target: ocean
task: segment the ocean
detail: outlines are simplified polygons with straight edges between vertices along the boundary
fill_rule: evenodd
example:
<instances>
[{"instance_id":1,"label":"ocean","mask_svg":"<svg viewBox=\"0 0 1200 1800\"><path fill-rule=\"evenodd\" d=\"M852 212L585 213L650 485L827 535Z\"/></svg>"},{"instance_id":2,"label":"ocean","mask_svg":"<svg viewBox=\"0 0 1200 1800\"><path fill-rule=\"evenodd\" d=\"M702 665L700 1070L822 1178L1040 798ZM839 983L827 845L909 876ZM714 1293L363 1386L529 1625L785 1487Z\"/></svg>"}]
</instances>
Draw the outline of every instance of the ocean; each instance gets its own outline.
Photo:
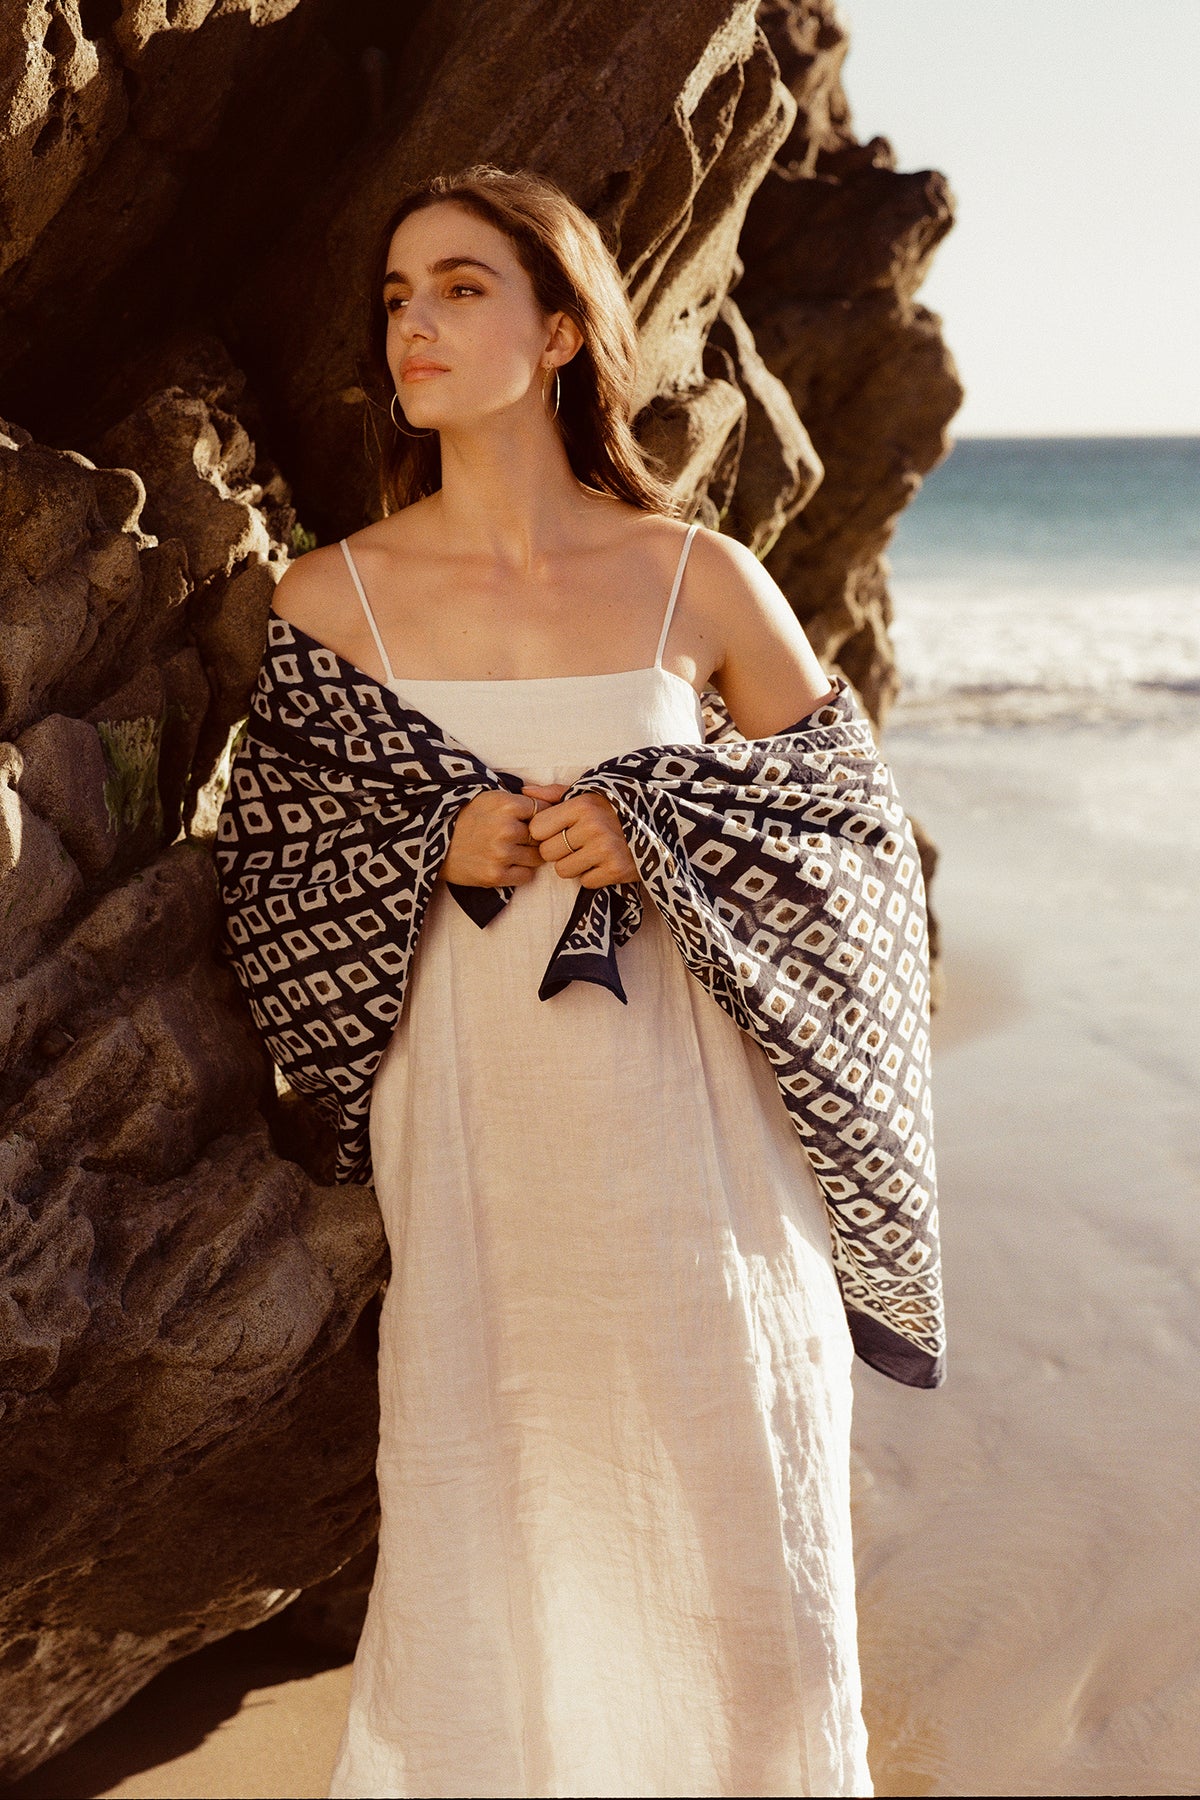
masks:
<instances>
[{"instance_id":1,"label":"ocean","mask_svg":"<svg viewBox=\"0 0 1200 1800\"><path fill-rule=\"evenodd\" d=\"M961 439L930 477L903 516L888 554L895 611L892 633L903 687L888 725L1138 721L1200 719L1200 437Z\"/></svg>"}]
</instances>

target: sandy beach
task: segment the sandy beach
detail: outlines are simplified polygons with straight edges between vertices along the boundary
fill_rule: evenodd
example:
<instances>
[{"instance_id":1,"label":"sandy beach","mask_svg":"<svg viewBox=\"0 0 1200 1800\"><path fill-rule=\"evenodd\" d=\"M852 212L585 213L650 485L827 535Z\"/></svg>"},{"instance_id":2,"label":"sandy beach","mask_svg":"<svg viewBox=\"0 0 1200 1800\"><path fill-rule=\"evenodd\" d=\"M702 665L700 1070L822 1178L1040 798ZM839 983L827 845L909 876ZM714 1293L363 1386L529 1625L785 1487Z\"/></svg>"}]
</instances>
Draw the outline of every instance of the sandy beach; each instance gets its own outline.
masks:
<instances>
[{"instance_id":1,"label":"sandy beach","mask_svg":"<svg viewBox=\"0 0 1200 1800\"><path fill-rule=\"evenodd\" d=\"M949 1383L935 1395L901 1389L857 1365L855 1484L861 1650L876 1791L884 1795L1193 1794L1200 1751L1200 1561L1194 1537L1200 1473L1200 1025L1200 717L1164 724L892 727L883 740L906 804L941 847L935 894L944 940L945 1000L934 1027L935 1093L951 1347ZM350 1670L304 1663L273 1622L168 1669L117 1717L11 1791L29 1797L323 1796L341 1726Z\"/></svg>"},{"instance_id":2,"label":"sandy beach","mask_svg":"<svg viewBox=\"0 0 1200 1800\"><path fill-rule=\"evenodd\" d=\"M941 847L936 893L945 939L946 1001L933 1039L951 1348L949 1385L933 1397L898 1391L862 1369L856 1386L861 1640L874 1778L881 1794L1193 1794L1200 1751L1200 1564L1195 1543L1200 1427L1200 1082L1200 720L1189 724L892 732L887 747L902 793Z\"/></svg>"}]
</instances>

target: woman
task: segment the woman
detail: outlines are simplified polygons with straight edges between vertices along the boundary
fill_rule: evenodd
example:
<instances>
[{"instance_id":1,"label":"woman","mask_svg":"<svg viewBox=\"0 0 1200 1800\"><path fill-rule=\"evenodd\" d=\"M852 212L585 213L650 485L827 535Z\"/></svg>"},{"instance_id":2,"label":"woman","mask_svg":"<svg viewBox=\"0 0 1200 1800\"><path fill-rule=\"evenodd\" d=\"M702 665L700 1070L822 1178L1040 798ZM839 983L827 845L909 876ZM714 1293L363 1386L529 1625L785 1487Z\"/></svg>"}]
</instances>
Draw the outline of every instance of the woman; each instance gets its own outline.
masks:
<instances>
[{"instance_id":1,"label":"woman","mask_svg":"<svg viewBox=\"0 0 1200 1800\"><path fill-rule=\"evenodd\" d=\"M851 1347L821 1195L763 1054L688 972L653 906L621 954L626 1003L582 980L543 1002L537 982L580 890L638 879L616 811L601 793L561 798L580 771L637 746L702 742L701 689L714 685L747 738L768 736L820 706L830 683L781 592L746 547L685 523L629 433L637 339L617 268L589 219L546 180L482 167L414 190L387 223L375 290L376 342L394 395L381 520L292 564L277 587L276 612L524 785L480 794L459 811L399 1021L372 1085L369 1142L394 1266L380 1321L380 1553L331 1795L869 1795L856 1651L848 1485ZM485 932L454 902L449 887L518 890Z\"/></svg>"}]
</instances>

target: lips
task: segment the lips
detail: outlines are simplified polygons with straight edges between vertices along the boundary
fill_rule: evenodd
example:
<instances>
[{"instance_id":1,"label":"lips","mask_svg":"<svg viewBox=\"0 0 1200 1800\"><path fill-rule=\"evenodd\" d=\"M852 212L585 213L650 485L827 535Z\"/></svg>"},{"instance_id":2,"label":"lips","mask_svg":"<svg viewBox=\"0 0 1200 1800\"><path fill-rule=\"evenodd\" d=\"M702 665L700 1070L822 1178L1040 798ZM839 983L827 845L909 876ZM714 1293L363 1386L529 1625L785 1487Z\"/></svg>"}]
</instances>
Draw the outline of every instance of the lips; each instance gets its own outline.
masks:
<instances>
[{"instance_id":1,"label":"lips","mask_svg":"<svg viewBox=\"0 0 1200 1800\"><path fill-rule=\"evenodd\" d=\"M450 372L444 366L424 361L415 361L403 364L400 372L402 381L418 380L440 373Z\"/></svg>"}]
</instances>

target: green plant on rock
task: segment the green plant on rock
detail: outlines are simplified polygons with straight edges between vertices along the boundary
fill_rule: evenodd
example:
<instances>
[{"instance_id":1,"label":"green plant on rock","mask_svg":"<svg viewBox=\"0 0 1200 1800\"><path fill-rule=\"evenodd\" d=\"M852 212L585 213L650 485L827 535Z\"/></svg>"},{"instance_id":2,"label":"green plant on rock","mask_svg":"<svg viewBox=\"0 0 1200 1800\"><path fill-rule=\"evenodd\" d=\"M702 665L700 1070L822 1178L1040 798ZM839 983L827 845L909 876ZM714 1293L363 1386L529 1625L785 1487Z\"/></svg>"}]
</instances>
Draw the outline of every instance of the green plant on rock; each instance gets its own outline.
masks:
<instances>
[{"instance_id":1,"label":"green plant on rock","mask_svg":"<svg viewBox=\"0 0 1200 1800\"><path fill-rule=\"evenodd\" d=\"M157 716L144 716L128 720L98 723L97 727L109 772L104 784L104 799L110 827L114 832L137 829L150 813L155 830L161 829L161 804L158 788L158 766L165 712Z\"/></svg>"}]
</instances>

